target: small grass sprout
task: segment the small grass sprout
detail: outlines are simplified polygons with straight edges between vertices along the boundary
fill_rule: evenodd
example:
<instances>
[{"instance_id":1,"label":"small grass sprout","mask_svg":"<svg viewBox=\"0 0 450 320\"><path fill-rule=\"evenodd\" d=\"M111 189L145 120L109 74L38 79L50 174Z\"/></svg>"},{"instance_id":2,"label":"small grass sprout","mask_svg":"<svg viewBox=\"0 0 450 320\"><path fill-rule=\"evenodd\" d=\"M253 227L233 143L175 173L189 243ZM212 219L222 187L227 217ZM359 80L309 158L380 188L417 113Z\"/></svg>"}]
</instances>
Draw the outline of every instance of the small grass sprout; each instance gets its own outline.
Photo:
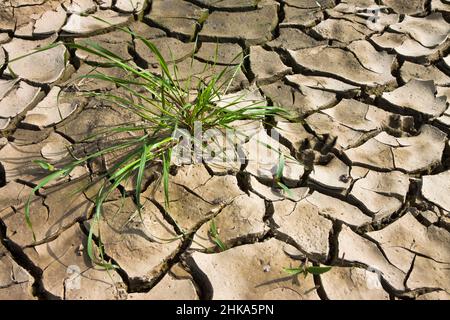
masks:
<instances>
[{"instance_id":1,"label":"small grass sprout","mask_svg":"<svg viewBox=\"0 0 450 320\"><path fill-rule=\"evenodd\" d=\"M307 261L302 262L299 267L295 268L283 268L284 271L290 275L295 276L299 275L303 275L305 279L309 274L314 275L320 275L330 271L333 268L330 266L314 266L308 265L308 259L305 260Z\"/></svg>"},{"instance_id":2,"label":"small grass sprout","mask_svg":"<svg viewBox=\"0 0 450 320\"><path fill-rule=\"evenodd\" d=\"M212 219L210 223L210 227L209 234L212 240L217 246L220 250L220 251L224 251L227 250L227 247L220 238L219 235L218 229L216 224L215 219Z\"/></svg>"}]
</instances>

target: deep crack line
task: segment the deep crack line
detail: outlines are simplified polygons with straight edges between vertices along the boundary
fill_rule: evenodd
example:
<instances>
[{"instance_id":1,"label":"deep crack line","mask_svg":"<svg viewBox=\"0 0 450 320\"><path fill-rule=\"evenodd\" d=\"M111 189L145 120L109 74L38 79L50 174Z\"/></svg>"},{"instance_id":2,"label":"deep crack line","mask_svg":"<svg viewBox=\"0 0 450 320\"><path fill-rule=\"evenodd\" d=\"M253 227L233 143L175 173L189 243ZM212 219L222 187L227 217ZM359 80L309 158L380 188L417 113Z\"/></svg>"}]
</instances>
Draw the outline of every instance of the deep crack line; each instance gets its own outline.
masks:
<instances>
[{"instance_id":1,"label":"deep crack line","mask_svg":"<svg viewBox=\"0 0 450 320\"><path fill-rule=\"evenodd\" d=\"M32 294L39 299L44 300L57 300L61 298L54 295L45 289L42 280L43 274L43 270L40 268L26 255L21 247L13 241L7 237L7 226L1 218L0 220L0 241L3 246L7 249L13 259L19 266L23 268L34 278L34 282L32 286L33 290Z\"/></svg>"}]
</instances>

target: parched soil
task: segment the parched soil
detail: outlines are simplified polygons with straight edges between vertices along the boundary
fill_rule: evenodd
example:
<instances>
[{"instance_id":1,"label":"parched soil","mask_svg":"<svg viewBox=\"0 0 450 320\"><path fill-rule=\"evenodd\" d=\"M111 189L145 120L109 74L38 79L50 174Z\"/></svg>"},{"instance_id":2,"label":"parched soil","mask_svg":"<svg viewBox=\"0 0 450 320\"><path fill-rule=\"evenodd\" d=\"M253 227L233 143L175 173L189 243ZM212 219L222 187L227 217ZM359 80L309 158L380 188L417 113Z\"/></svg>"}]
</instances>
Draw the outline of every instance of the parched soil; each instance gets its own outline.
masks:
<instances>
[{"instance_id":1,"label":"parched soil","mask_svg":"<svg viewBox=\"0 0 450 320\"><path fill-rule=\"evenodd\" d=\"M444 0L133 0L0 0L0 299L450 299L450 67L450 1ZM105 81L77 78L95 69L112 76L123 77L123 71L109 68L101 58L62 45L18 60L13 59L58 41L80 43L90 38L124 59L157 73L157 59L137 40L111 26L126 26L155 44L171 64L177 63L179 80L187 80L190 74L201 76L208 64L215 73L237 63L235 57L247 57L229 88L232 93L249 92L254 99L262 98L270 105L281 105L299 118L297 123L276 119L279 145L268 135L268 127L258 123L240 123L238 127L251 133L249 141L242 141L242 149L248 160L242 165L235 162L183 165L173 170L170 185L170 206L166 208L157 168L149 168L144 178L142 219L137 215L132 183L124 183L108 199L94 237L98 246L100 234L106 257L119 267L109 272L95 267L87 256L87 237L92 221L95 195L101 182L95 172L110 168L114 155L75 170L63 180L52 183L32 198L31 215L36 242L25 222L24 204L32 189L47 173L31 160L41 159L59 165L68 158L66 145L74 145L81 155L93 146L81 141L97 129L140 120L125 110L94 99L80 98L73 92L122 90ZM253 156L253 139L261 139L300 161L288 161L281 178L291 192L274 188L273 171L280 159L270 151L261 162ZM305 278L287 273L285 268L296 268L306 261L310 264L333 266L330 272ZM217 225L219 242L211 234L211 223ZM75 192L93 181L94 185L81 193Z\"/></svg>"}]
</instances>

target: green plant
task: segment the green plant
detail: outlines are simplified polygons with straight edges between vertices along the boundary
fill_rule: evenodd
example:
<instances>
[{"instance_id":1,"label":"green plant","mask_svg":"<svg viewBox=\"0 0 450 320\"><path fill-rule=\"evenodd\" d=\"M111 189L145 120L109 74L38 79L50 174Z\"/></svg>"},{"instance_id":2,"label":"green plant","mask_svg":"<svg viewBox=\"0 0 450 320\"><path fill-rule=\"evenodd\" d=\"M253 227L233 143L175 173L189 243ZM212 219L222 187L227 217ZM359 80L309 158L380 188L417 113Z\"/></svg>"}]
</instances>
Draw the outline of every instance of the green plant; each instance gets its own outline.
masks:
<instances>
[{"instance_id":1,"label":"green plant","mask_svg":"<svg viewBox=\"0 0 450 320\"><path fill-rule=\"evenodd\" d=\"M220 238L219 235L217 227L214 219L212 219L210 223L210 228L209 232L210 236L213 241L221 251L223 251L227 250L227 247Z\"/></svg>"},{"instance_id":2,"label":"green plant","mask_svg":"<svg viewBox=\"0 0 450 320\"><path fill-rule=\"evenodd\" d=\"M282 182L282 178L285 166L285 157L284 155L280 153L279 156L279 161L276 172L274 176L274 181L276 185L282 189L285 193L291 197L293 196L291 190Z\"/></svg>"},{"instance_id":3,"label":"green plant","mask_svg":"<svg viewBox=\"0 0 450 320\"><path fill-rule=\"evenodd\" d=\"M323 274L330 271L333 268L330 266L308 266L308 259L305 260L307 261L302 262L298 268L283 268L285 272L293 276L296 276L302 274L305 278L309 275L307 274L318 275Z\"/></svg>"},{"instance_id":4,"label":"green plant","mask_svg":"<svg viewBox=\"0 0 450 320\"><path fill-rule=\"evenodd\" d=\"M84 94L116 105L132 112L142 120L140 124L116 126L87 138L84 142L98 142L105 136L133 131L135 137L103 147L81 158L73 157L73 161L61 167L42 161L36 162L43 168L51 172L34 187L25 206L25 221L32 230L30 215L30 203L33 195L51 182L68 176L76 167L81 166L97 158L116 152L122 152L126 154L111 166L103 176L107 178L95 197L95 208L89 234L87 251L90 259L106 268L112 268L111 264L105 262L100 234L97 235L99 243L99 254L94 254L93 241L94 227L100 222L103 204L110 194L125 181L132 178L135 180L135 200L139 214L142 207L141 198L141 188L145 170L151 165L160 165L166 207L169 207L169 174L173 150L180 142L175 133L181 129L186 130L194 137L195 123L200 121L203 130L214 129L224 130L233 129L232 124L239 120L264 120L268 117L279 116L287 117L285 110L279 107L269 106L262 102L251 103L243 107L236 107L244 99L243 95L218 107L218 103L229 90L231 84L242 64L242 61L236 66L205 77L194 77L191 73L186 82L178 81L178 68L176 62L171 70L169 65L153 43L126 28L118 28L132 35L136 41L141 41L157 59L161 73L155 74L121 58L97 43L87 40L82 43L53 44L45 48L40 48L34 52L42 51L61 44L103 58L110 66L122 69L128 75L122 78L107 75L98 71L84 75L82 77L110 82L127 93L127 95L111 92L89 92ZM220 248L225 248L214 232L213 237Z\"/></svg>"}]
</instances>

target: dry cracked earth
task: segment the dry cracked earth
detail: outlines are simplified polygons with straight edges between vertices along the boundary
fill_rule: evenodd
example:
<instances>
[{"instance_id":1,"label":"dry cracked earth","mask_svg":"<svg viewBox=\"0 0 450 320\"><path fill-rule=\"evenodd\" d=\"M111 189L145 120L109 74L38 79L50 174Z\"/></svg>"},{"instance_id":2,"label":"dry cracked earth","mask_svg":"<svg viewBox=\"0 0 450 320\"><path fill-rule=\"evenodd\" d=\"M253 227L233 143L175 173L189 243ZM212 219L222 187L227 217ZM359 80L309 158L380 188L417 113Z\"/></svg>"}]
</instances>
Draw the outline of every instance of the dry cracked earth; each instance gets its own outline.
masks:
<instances>
[{"instance_id":1,"label":"dry cracked earth","mask_svg":"<svg viewBox=\"0 0 450 320\"><path fill-rule=\"evenodd\" d=\"M185 0L0 0L0 299L450 299L450 61L450 0ZM113 159L103 159L73 172L69 177L44 189L33 199L32 214L36 243L24 220L24 202L33 186L46 174L30 160L39 158L56 164L66 159L65 145L90 147L79 142L96 129L139 120L121 108L108 106L98 101L73 98L74 91L121 91L109 83L76 78L94 69L121 77L122 71L106 67L99 58L61 45L20 60L11 60L50 43L94 40L129 61L157 73L154 57L130 35L115 30L110 25L127 26L156 44L171 63L178 63L180 79L187 79L189 71L199 74L218 57L214 72L233 64L235 55L249 56L231 86L232 92L248 91L274 105L282 105L298 116L298 124L279 120L280 149L299 159L301 164L288 162L283 180L291 189L291 194L272 188L272 172L278 157L269 153L264 164L249 159L244 165L208 163L183 166L172 172L170 213L164 209L161 187L153 185L158 171L148 172L143 195L146 203L142 220L131 217L135 209L131 185L122 185L107 201L100 226L105 253L119 268L109 272L94 267L86 255L87 234L92 217L96 185L81 194L73 192L86 182L95 182L95 169L110 166ZM312 264L334 266L328 273L305 278L288 275L282 268L294 268L307 259ZM209 233L213 217L227 250L219 251ZM253 136L275 144L263 129ZM260 123L240 123L250 131L262 128ZM182 228L189 236L180 237ZM109 25L92 17L104 19Z\"/></svg>"}]
</instances>

